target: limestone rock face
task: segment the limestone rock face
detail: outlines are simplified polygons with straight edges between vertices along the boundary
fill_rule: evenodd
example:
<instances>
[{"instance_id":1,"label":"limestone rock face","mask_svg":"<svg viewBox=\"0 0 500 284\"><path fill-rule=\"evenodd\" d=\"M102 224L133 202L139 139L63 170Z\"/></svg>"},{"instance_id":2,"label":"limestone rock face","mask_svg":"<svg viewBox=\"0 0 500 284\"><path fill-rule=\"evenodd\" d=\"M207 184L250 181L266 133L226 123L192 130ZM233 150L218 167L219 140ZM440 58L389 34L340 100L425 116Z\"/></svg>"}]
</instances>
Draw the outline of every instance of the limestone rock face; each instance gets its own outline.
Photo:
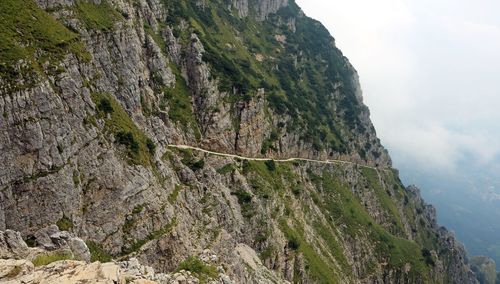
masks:
<instances>
[{"instance_id":1,"label":"limestone rock face","mask_svg":"<svg viewBox=\"0 0 500 284\"><path fill-rule=\"evenodd\" d=\"M136 258L132 258L128 261L103 263L97 262L92 263L74 260L56 260L50 263L40 266L35 267L31 261L24 259L19 260L10 258L8 259L0 259L0 282L5 283L107 283L124 283L151 284L155 283L164 284L178 284L182 283L191 284L195 284L200 283L200 277L204 276L197 271L193 272L183 270L169 274L163 273L156 273L152 267L141 265ZM272 282L269 277L274 274L263 266L254 251L249 247L243 249L239 249L240 254L244 254L241 258L243 262L247 264L260 273L266 273L259 276L263 283L283 283L279 278L275 277ZM217 269L217 274L213 275L209 283L216 284L228 284L235 283L229 276L224 273L224 268L220 265ZM198 266L203 266L207 264L215 264L218 260L218 256L209 250L205 250L199 256L200 262ZM28 250L27 246L22 239L17 241ZM20 235L17 232L9 231L1 234L9 234Z\"/></svg>"},{"instance_id":2,"label":"limestone rock face","mask_svg":"<svg viewBox=\"0 0 500 284\"><path fill-rule=\"evenodd\" d=\"M33 55L13 63L13 73L0 73L0 219L0 274L11 283L58 283L84 281L99 283L276 283L425 283L430 282L475 283L464 250L452 234L437 225L434 208L424 203L415 187L404 188L391 164L390 157L378 139L363 101L356 71L336 47L333 39L320 24L304 16L293 0L182 1L138 0L77 1L67 0L35 0L37 11L57 21L71 39L63 41L24 42L35 50ZM25 73L14 72L34 65L33 80ZM13 44L24 40L14 35ZM66 259L45 264L47 260Z\"/></svg>"},{"instance_id":3,"label":"limestone rock face","mask_svg":"<svg viewBox=\"0 0 500 284\"><path fill-rule=\"evenodd\" d=\"M27 260L21 259L23 260L5 259L0 259L0 280L3 283L22 283L18 279L34 272L34 267L32 263Z\"/></svg>"},{"instance_id":4,"label":"limestone rock face","mask_svg":"<svg viewBox=\"0 0 500 284\"><path fill-rule=\"evenodd\" d=\"M13 258L22 258L27 256L28 252L28 247L22 238L21 233L10 230L6 231L0 231L0 258L4 259Z\"/></svg>"},{"instance_id":5,"label":"limestone rock face","mask_svg":"<svg viewBox=\"0 0 500 284\"><path fill-rule=\"evenodd\" d=\"M255 14L256 18L261 21L265 20L269 14L276 13L280 9L288 5L288 0L264 0L258 1L238 0L232 0L232 6L237 10L240 17L247 17L252 10Z\"/></svg>"}]
</instances>

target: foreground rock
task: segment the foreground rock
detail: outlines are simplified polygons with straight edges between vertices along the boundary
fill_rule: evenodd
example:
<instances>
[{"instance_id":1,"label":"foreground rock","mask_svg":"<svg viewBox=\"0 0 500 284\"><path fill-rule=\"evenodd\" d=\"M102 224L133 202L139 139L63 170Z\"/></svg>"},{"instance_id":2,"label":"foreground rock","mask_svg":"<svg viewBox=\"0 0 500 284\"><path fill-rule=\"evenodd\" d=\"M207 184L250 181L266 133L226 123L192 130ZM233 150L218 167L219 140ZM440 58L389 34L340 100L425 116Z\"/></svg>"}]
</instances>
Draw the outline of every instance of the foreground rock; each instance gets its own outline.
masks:
<instances>
[{"instance_id":1,"label":"foreground rock","mask_svg":"<svg viewBox=\"0 0 500 284\"><path fill-rule=\"evenodd\" d=\"M155 274L151 268L147 268L143 271L128 270L118 263L99 263L101 262L88 263L80 261L68 260L58 261L45 266L34 268L32 263L27 261L13 260L0 260L0 281L3 283L37 283L41 284L62 283L99 283L122 284L129 283L146 284L153 283L176 284L187 283L192 284L199 283L199 280L189 272L183 271L173 274ZM211 283L223 283L215 280Z\"/></svg>"}]
</instances>

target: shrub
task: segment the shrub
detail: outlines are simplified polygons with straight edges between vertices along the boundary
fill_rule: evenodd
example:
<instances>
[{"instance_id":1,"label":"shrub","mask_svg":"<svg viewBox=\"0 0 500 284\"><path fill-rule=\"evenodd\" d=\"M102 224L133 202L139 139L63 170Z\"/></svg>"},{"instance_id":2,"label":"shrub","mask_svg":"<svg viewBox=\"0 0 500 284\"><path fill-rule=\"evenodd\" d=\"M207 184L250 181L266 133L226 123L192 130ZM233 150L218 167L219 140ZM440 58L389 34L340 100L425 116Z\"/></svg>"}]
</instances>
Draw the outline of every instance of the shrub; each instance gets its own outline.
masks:
<instances>
[{"instance_id":1,"label":"shrub","mask_svg":"<svg viewBox=\"0 0 500 284\"><path fill-rule=\"evenodd\" d=\"M185 270L190 272L194 274L199 278L201 283L206 283L209 278L213 279L218 276L217 268L213 266L206 264L197 257L191 256L179 264L177 271Z\"/></svg>"},{"instance_id":2,"label":"shrub","mask_svg":"<svg viewBox=\"0 0 500 284\"><path fill-rule=\"evenodd\" d=\"M139 145L138 143L131 132L121 131L115 135L116 141L120 144L127 146L132 152L137 153L139 152Z\"/></svg>"},{"instance_id":3,"label":"shrub","mask_svg":"<svg viewBox=\"0 0 500 284\"><path fill-rule=\"evenodd\" d=\"M130 163L137 165L150 166L154 166L152 160L151 154L148 150L147 143L148 138L143 131L142 132L132 120L127 112L123 108L119 102L115 100L112 95L105 93L91 93L91 98L99 110L99 114L97 118L103 119L105 123L105 131L115 136L115 142L125 145L129 150L126 154ZM90 123L97 127L97 124L94 117L91 117ZM105 116L102 114L113 109L113 111Z\"/></svg>"},{"instance_id":4,"label":"shrub","mask_svg":"<svg viewBox=\"0 0 500 284\"><path fill-rule=\"evenodd\" d=\"M58 221L57 221L56 225L58 226L59 230L64 231L70 231L73 227L74 226L72 220L65 216L64 216Z\"/></svg>"},{"instance_id":5,"label":"shrub","mask_svg":"<svg viewBox=\"0 0 500 284\"><path fill-rule=\"evenodd\" d=\"M243 204L250 203L252 200L252 196L248 193L246 191L239 189L241 190L235 191L237 192L232 192L231 194L236 196L238 200L239 204Z\"/></svg>"},{"instance_id":6,"label":"shrub","mask_svg":"<svg viewBox=\"0 0 500 284\"><path fill-rule=\"evenodd\" d=\"M35 267L42 266L58 261L72 259L73 257L72 253L67 251L57 251L49 254L45 254L37 256L32 262Z\"/></svg>"},{"instance_id":7,"label":"shrub","mask_svg":"<svg viewBox=\"0 0 500 284\"><path fill-rule=\"evenodd\" d=\"M198 160L199 161L189 163L189 165L188 165L193 171L197 171L201 169L203 169L203 168L205 164L204 160L202 159Z\"/></svg>"},{"instance_id":8,"label":"shrub","mask_svg":"<svg viewBox=\"0 0 500 284\"><path fill-rule=\"evenodd\" d=\"M430 251L428 249L424 248L421 251L423 258L424 256L425 263L429 266L435 266L435 262Z\"/></svg>"},{"instance_id":9,"label":"shrub","mask_svg":"<svg viewBox=\"0 0 500 284\"><path fill-rule=\"evenodd\" d=\"M152 153L152 156L155 152L156 146L153 141L149 138L147 138L146 143L146 145L151 155Z\"/></svg>"},{"instance_id":10,"label":"shrub","mask_svg":"<svg viewBox=\"0 0 500 284\"><path fill-rule=\"evenodd\" d=\"M99 100L98 108L99 110L105 113L112 113L114 111L112 106L111 103L108 98L101 98L100 102Z\"/></svg>"},{"instance_id":11,"label":"shrub","mask_svg":"<svg viewBox=\"0 0 500 284\"><path fill-rule=\"evenodd\" d=\"M293 250L298 250L300 246L300 241L295 236L291 236L288 240L288 247Z\"/></svg>"},{"instance_id":12,"label":"shrub","mask_svg":"<svg viewBox=\"0 0 500 284\"><path fill-rule=\"evenodd\" d=\"M100 245L94 242L90 241L86 242L86 243L88 247L91 254L91 262L94 262L98 261L103 262L108 262L112 260L112 257L105 251L104 251Z\"/></svg>"},{"instance_id":13,"label":"shrub","mask_svg":"<svg viewBox=\"0 0 500 284\"><path fill-rule=\"evenodd\" d=\"M270 171L274 171L276 169L276 165L274 160L268 160L264 162L266 163L265 164L268 170Z\"/></svg>"}]
</instances>

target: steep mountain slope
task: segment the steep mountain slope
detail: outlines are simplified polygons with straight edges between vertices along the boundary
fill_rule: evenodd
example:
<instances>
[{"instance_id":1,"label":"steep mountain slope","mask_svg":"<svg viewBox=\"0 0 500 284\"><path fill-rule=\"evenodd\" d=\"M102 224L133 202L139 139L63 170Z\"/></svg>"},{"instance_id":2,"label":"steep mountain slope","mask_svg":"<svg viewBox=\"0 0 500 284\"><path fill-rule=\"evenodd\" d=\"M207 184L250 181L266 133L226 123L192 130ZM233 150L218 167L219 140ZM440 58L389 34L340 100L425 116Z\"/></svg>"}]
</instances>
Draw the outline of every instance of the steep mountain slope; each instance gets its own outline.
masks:
<instances>
[{"instance_id":1,"label":"steep mountain slope","mask_svg":"<svg viewBox=\"0 0 500 284\"><path fill-rule=\"evenodd\" d=\"M356 71L336 47L333 39L321 24L305 16L292 0L221 0L199 1L141 0L85 1L61 0L7 0L0 3L1 42L0 47L0 142L0 229L18 230L29 244L43 246L39 233L54 224L86 241L94 260L138 258L140 262L166 273L182 268L192 271L207 250L214 253L221 277L208 273L199 279L230 277L235 283L297 282L306 283L475 283L462 246L443 228L437 227L434 209L422 201L417 188L404 188L375 132L362 98ZM168 145L189 145L219 153L238 154L240 159L189 149L180 149ZM314 161L277 162L272 159L307 158ZM354 162L331 164L317 163L328 159ZM244 157L266 157L269 161L256 161Z\"/></svg>"}]
</instances>

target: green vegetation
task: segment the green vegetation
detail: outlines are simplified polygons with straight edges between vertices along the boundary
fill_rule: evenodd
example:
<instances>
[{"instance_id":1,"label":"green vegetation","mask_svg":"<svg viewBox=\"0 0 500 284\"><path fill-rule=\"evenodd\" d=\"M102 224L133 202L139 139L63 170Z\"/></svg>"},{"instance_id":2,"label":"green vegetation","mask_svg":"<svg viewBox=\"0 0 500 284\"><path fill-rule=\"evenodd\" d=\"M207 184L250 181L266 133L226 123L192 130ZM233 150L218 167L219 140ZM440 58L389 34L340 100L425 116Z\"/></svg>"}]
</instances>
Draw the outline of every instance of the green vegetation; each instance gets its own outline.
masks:
<instances>
[{"instance_id":1,"label":"green vegetation","mask_svg":"<svg viewBox=\"0 0 500 284\"><path fill-rule=\"evenodd\" d=\"M280 222L280 227L288 240L288 247L293 250L302 253L307 264L309 274L314 279L316 283L339 283L337 276L333 270L334 264L328 261L323 257L305 240L304 233L299 230L293 230L283 218Z\"/></svg>"},{"instance_id":2,"label":"green vegetation","mask_svg":"<svg viewBox=\"0 0 500 284\"><path fill-rule=\"evenodd\" d=\"M201 136L195 116L193 112L191 97L191 92L184 79L180 74L177 68L173 68L176 76L176 83L173 88L163 87L162 89L163 95L163 99L159 106L164 111L168 102L169 110L169 118L173 121L181 124L185 131L187 131L191 128L198 140Z\"/></svg>"},{"instance_id":3,"label":"green vegetation","mask_svg":"<svg viewBox=\"0 0 500 284\"><path fill-rule=\"evenodd\" d=\"M77 34L69 30L51 16L36 5L33 0L2 0L0 3L0 39L0 74L2 79L5 80L2 88L13 90L28 87L34 83L34 76L44 70L43 64L49 63L45 71L54 74L61 71L58 65L65 55L70 52L75 54L82 60L90 60L89 55L80 41ZM25 60L26 64L18 64L20 60ZM24 83L17 82L22 76Z\"/></svg>"},{"instance_id":4,"label":"green vegetation","mask_svg":"<svg viewBox=\"0 0 500 284\"><path fill-rule=\"evenodd\" d=\"M180 192L183 188L183 186L179 185L175 185L174 191L169 195L168 200L170 204L175 204L177 200L178 196Z\"/></svg>"},{"instance_id":5,"label":"green vegetation","mask_svg":"<svg viewBox=\"0 0 500 284\"><path fill-rule=\"evenodd\" d=\"M70 231L73 229L74 225L72 220L65 216L64 216L58 221L57 221L56 225L58 226L59 230L64 231Z\"/></svg>"},{"instance_id":6,"label":"green vegetation","mask_svg":"<svg viewBox=\"0 0 500 284\"><path fill-rule=\"evenodd\" d=\"M97 104L98 109L104 113L106 114L110 114L114 111L110 101L107 97L102 97L98 103Z\"/></svg>"},{"instance_id":7,"label":"green vegetation","mask_svg":"<svg viewBox=\"0 0 500 284\"><path fill-rule=\"evenodd\" d=\"M374 221L361 204L357 197L344 185L338 182L332 175L325 171L321 177L309 172L311 178L318 188L323 188L324 192L324 202L320 204L321 208L330 214L335 220L339 220L346 225L345 232L355 238L359 234L368 233L373 242L377 244L376 249L381 259L387 259L389 267L396 268L402 268L405 264L410 263L412 268L410 275L415 278L420 277L426 277L428 274L428 266L425 259L422 255L420 246L415 242L397 237L388 232Z\"/></svg>"},{"instance_id":8,"label":"green vegetation","mask_svg":"<svg viewBox=\"0 0 500 284\"><path fill-rule=\"evenodd\" d=\"M277 149L274 145L274 143L278 140L279 136L275 129L271 133L270 137L264 140L262 146L261 150L261 154L266 155L269 150L270 149L274 151L277 151Z\"/></svg>"},{"instance_id":9,"label":"green vegetation","mask_svg":"<svg viewBox=\"0 0 500 284\"><path fill-rule=\"evenodd\" d=\"M124 131L119 131L119 132L115 134L115 139L117 143L124 145L134 154L138 154L139 152L139 143L136 141L132 132Z\"/></svg>"},{"instance_id":10,"label":"green vegetation","mask_svg":"<svg viewBox=\"0 0 500 284\"><path fill-rule=\"evenodd\" d=\"M251 202L252 200L252 196L244 190L240 189L240 190L231 193L231 194L236 196L238 200L239 204L246 204Z\"/></svg>"},{"instance_id":11,"label":"green vegetation","mask_svg":"<svg viewBox=\"0 0 500 284\"><path fill-rule=\"evenodd\" d=\"M239 204L240 204L241 208L242 216L248 218L252 218L255 214L255 207L252 203L252 197L249 193L242 189L238 189L237 191L231 192L231 196L232 195L236 196Z\"/></svg>"},{"instance_id":12,"label":"green vegetation","mask_svg":"<svg viewBox=\"0 0 500 284\"><path fill-rule=\"evenodd\" d=\"M96 4L90 1L79 1L76 3L76 7L75 11L80 20L83 22L87 29L99 30L104 31L111 31L113 28L115 23L123 18L106 0L102 0L100 4Z\"/></svg>"},{"instance_id":13,"label":"green vegetation","mask_svg":"<svg viewBox=\"0 0 500 284\"><path fill-rule=\"evenodd\" d=\"M276 169L276 165L274 161L275 160L269 160L265 161L265 164L268 170L270 171L274 171Z\"/></svg>"},{"instance_id":14,"label":"green vegetation","mask_svg":"<svg viewBox=\"0 0 500 284\"><path fill-rule=\"evenodd\" d=\"M93 93L91 96L98 109L98 116L103 119L104 118L106 130L115 136L116 142L125 146L127 159L131 163L137 165L152 166L152 156L148 142L149 138L134 123L122 107L119 102L114 99L110 94L102 93Z\"/></svg>"},{"instance_id":15,"label":"green vegetation","mask_svg":"<svg viewBox=\"0 0 500 284\"><path fill-rule=\"evenodd\" d=\"M137 214L141 213L144 209L145 208L144 204L140 204L140 205L135 206L133 210L132 209L132 214Z\"/></svg>"},{"instance_id":16,"label":"green vegetation","mask_svg":"<svg viewBox=\"0 0 500 284\"><path fill-rule=\"evenodd\" d=\"M35 237L32 235L28 235L25 240L25 241L29 248L30 247L35 247L37 246L37 242Z\"/></svg>"},{"instance_id":17,"label":"green vegetation","mask_svg":"<svg viewBox=\"0 0 500 284\"><path fill-rule=\"evenodd\" d=\"M266 98L274 112L281 114L289 114L292 120L287 127L288 132L301 129L302 139L312 144L316 150L330 148L340 152L347 152L347 142L352 129L365 130L358 118L363 108L357 100L355 94L357 90L352 79L354 72L340 51L334 47L334 41L325 28L317 22L306 17L298 17L300 10L293 1L287 8L281 9L278 15L270 15L271 20L260 22L251 17L241 18L226 8L225 4L220 1L211 1L202 6L190 1L177 2L170 0L162 0L169 13L168 25L174 26L174 33L183 44L189 44L192 31L197 34L205 49L203 60L211 66L211 75L219 81L219 89L229 94L227 101L231 103L247 102L258 93L258 89L262 88L266 89ZM278 136L276 132L263 142L262 153L266 153L269 149L274 150L273 145ZM190 28L186 30L175 29L183 18L190 24ZM286 24L292 16L297 22L296 31ZM340 113L325 101L339 106ZM340 96L333 98L330 94L340 91ZM276 35L280 35L284 40L277 40ZM236 120L234 128L240 127ZM349 130L341 135L341 130Z\"/></svg>"},{"instance_id":18,"label":"green vegetation","mask_svg":"<svg viewBox=\"0 0 500 284\"><path fill-rule=\"evenodd\" d=\"M376 169L366 168L362 168L362 172L365 178L366 178L371 189L373 189L382 207L386 212L387 218L392 219L393 229L391 233L402 236L404 233L404 228L401 219L399 211L393 199L390 195L390 191L383 189L379 179L379 174Z\"/></svg>"},{"instance_id":19,"label":"green vegetation","mask_svg":"<svg viewBox=\"0 0 500 284\"><path fill-rule=\"evenodd\" d=\"M209 279L214 279L218 277L218 272L216 267L206 264L197 257L191 256L179 264L179 266L176 271L180 271L182 270L189 271L194 274L198 278L199 278L201 283L207 283Z\"/></svg>"},{"instance_id":20,"label":"green vegetation","mask_svg":"<svg viewBox=\"0 0 500 284\"><path fill-rule=\"evenodd\" d=\"M218 174L224 175L228 173L232 173L235 169L235 168L232 163L228 163L230 164L227 164L221 168L220 168L216 170Z\"/></svg>"},{"instance_id":21,"label":"green vegetation","mask_svg":"<svg viewBox=\"0 0 500 284\"><path fill-rule=\"evenodd\" d=\"M22 267L18 266L14 266L9 272L2 277L3 278L8 280L9 279L17 277L23 270Z\"/></svg>"},{"instance_id":22,"label":"green vegetation","mask_svg":"<svg viewBox=\"0 0 500 284\"><path fill-rule=\"evenodd\" d=\"M168 233L176 226L177 222L178 221L174 218L170 223L162 227L161 228L150 233L145 239L133 241L130 245L122 248L122 255L127 255L138 251L147 243L151 241L155 240Z\"/></svg>"},{"instance_id":23,"label":"green vegetation","mask_svg":"<svg viewBox=\"0 0 500 284\"><path fill-rule=\"evenodd\" d=\"M154 155L155 154L156 146L153 141L149 138L147 138L146 143L146 145L151 155Z\"/></svg>"},{"instance_id":24,"label":"green vegetation","mask_svg":"<svg viewBox=\"0 0 500 284\"><path fill-rule=\"evenodd\" d=\"M183 157L181 161L184 165L188 166L191 170L196 171L203 169L204 165L205 165L204 158L198 159L194 156L193 151L190 149L182 149L184 150L179 150L179 152L182 156Z\"/></svg>"},{"instance_id":25,"label":"green vegetation","mask_svg":"<svg viewBox=\"0 0 500 284\"><path fill-rule=\"evenodd\" d=\"M106 262L110 262L112 259L111 255L109 254L104 250L102 248L100 245L92 241L90 241L86 242L91 254L91 262L94 262L99 261L103 263Z\"/></svg>"},{"instance_id":26,"label":"green vegetation","mask_svg":"<svg viewBox=\"0 0 500 284\"><path fill-rule=\"evenodd\" d=\"M197 139L201 139L201 134L193 110L192 104L191 91L177 66L172 63L170 66L176 78L175 85L173 86L166 86L159 74L153 74L152 79L154 86L156 92L162 94L159 107L161 111L166 111L168 105L168 111L169 119L181 125L186 132L192 131ZM150 26L145 23L144 27L147 33L151 36L158 46L162 49L164 53L167 53L167 45L162 37L154 32Z\"/></svg>"},{"instance_id":27,"label":"green vegetation","mask_svg":"<svg viewBox=\"0 0 500 284\"><path fill-rule=\"evenodd\" d=\"M67 251L56 251L54 252L53 252L37 256L32 262L35 267L43 266L57 261L64 260L68 260L73 258L73 256L71 252Z\"/></svg>"},{"instance_id":28,"label":"green vegetation","mask_svg":"<svg viewBox=\"0 0 500 284\"><path fill-rule=\"evenodd\" d=\"M288 163L280 163L278 164L271 160L265 161L243 161L242 170L244 174L252 174L253 179L251 179L253 188L263 194L282 193L289 187L288 184L296 180L295 176L292 172L292 165Z\"/></svg>"},{"instance_id":29,"label":"green vegetation","mask_svg":"<svg viewBox=\"0 0 500 284\"><path fill-rule=\"evenodd\" d=\"M345 256L344 251L334 236L332 229L318 221L314 221L313 227L315 231L324 241L327 247L327 251L334 256L335 260L339 263L341 267L343 272L348 272L353 271L347 260Z\"/></svg>"}]
</instances>

